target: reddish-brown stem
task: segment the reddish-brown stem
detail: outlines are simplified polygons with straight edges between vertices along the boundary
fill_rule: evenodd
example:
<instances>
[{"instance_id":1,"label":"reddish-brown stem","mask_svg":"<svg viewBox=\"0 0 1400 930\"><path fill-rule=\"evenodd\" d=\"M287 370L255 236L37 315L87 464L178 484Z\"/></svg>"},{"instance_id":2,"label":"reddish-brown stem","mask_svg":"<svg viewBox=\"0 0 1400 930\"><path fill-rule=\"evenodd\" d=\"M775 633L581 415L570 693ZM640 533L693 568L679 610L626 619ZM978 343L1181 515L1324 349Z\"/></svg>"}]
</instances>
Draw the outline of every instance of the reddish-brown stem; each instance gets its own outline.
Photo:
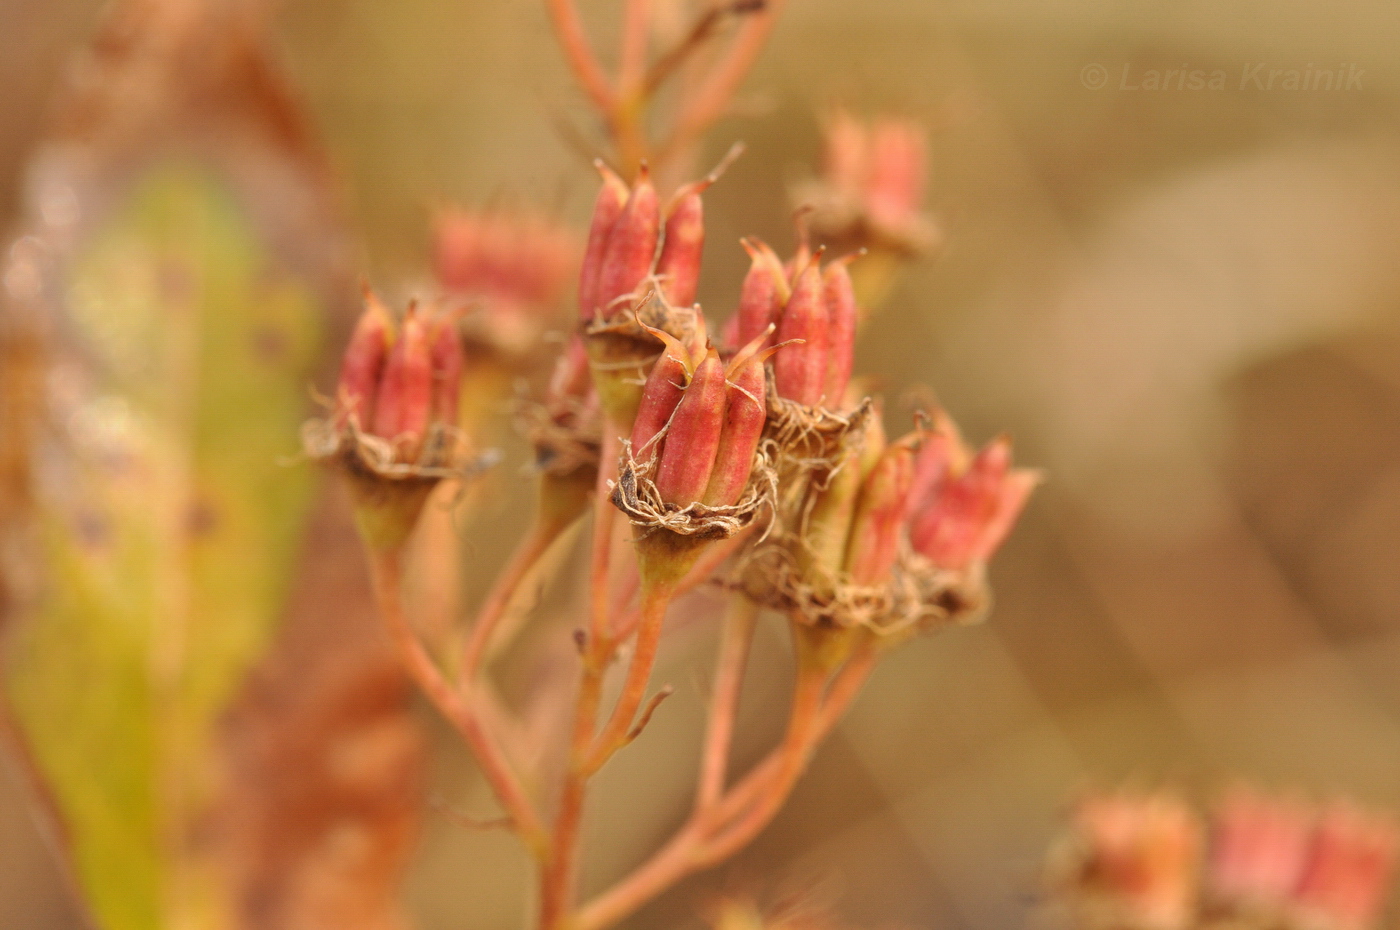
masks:
<instances>
[{"instance_id":1,"label":"reddish-brown stem","mask_svg":"<svg viewBox=\"0 0 1400 930\"><path fill-rule=\"evenodd\" d=\"M697 809L706 810L719 800L725 787L730 748L751 643L759 612L758 606L743 594L732 595L722 631L710 709L702 757L696 803Z\"/></svg>"},{"instance_id":2,"label":"reddish-brown stem","mask_svg":"<svg viewBox=\"0 0 1400 930\"><path fill-rule=\"evenodd\" d=\"M621 692L608 721L599 734L585 766L585 775L594 774L615 751L625 744L638 710L642 704L658 649L667 608L672 599L674 585L643 585L641 617L631 658Z\"/></svg>"},{"instance_id":3,"label":"reddish-brown stem","mask_svg":"<svg viewBox=\"0 0 1400 930\"><path fill-rule=\"evenodd\" d=\"M755 834L764 825L753 818L754 806L770 796L778 798L774 813L787 795L768 794L781 785L784 768L789 764L793 723L789 724L789 737L721 799L706 809L697 809L682 828L653 857L620 882L581 908L572 924L572 930L602 930L629 915L678 880L707 864L705 853L713 851L715 842L735 842L740 826ZM805 759L836 724L872 670L877 653L871 643L858 644L851 657L833 679L811 725L803 724L807 743L799 756ZM795 705L806 697L794 696Z\"/></svg>"},{"instance_id":4,"label":"reddish-brown stem","mask_svg":"<svg viewBox=\"0 0 1400 930\"><path fill-rule=\"evenodd\" d=\"M547 0L547 8L556 33L567 60L581 86L601 112L611 118L616 106L616 96L602 68L592 50L585 32L574 0Z\"/></svg>"},{"instance_id":5,"label":"reddish-brown stem","mask_svg":"<svg viewBox=\"0 0 1400 930\"><path fill-rule=\"evenodd\" d=\"M574 714L569 757L549 844L549 853L541 873L539 928L553 930L563 925L572 906L576 875L576 849L580 830L588 776L588 765L604 679L614 647L608 629L612 541L616 511L611 503L608 482L620 443L616 426L605 421L595 497L590 578L590 617Z\"/></svg>"},{"instance_id":6,"label":"reddish-brown stem","mask_svg":"<svg viewBox=\"0 0 1400 930\"><path fill-rule=\"evenodd\" d=\"M538 521L528 535L523 539L509 562L497 578L492 589L483 603L464 647L459 673L460 689L469 693L483 658L490 644L492 636L508 609L521 585L558 535L553 528Z\"/></svg>"},{"instance_id":7,"label":"reddish-brown stem","mask_svg":"<svg viewBox=\"0 0 1400 930\"><path fill-rule=\"evenodd\" d=\"M408 622L401 607L402 565L398 551L378 550L370 552L371 575L380 614L406 668L433 705L451 722L472 749L485 776L522 839L535 856L544 857L547 840L543 827L527 795L500 748L491 737L467 698L455 689L426 650Z\"/></svg>"},{"instance_id":8,"label":"reddish-brown stem","mask_svg":"<svg viewBox=\"0 0 1400 930\"><path fill-rule=\"evenodd\" d=\"M641 89L647 62L647 42L651 19L651 0L627 0L624 13L620 60L617 82L618 93L623 99L635 97Z\"/></svg>"},{"instance_id":9,"label":"reddish-brown stem","mask_svg":"<svg viewBox=\"0 0 1400 930\"><path fill-rule=\"evenodd\" d=\"M768 0L765 8L749 15L725 55L713 68L693 94L683 104L667 142L662 148L663 154L686 148L690 142L721 116L763 47L779 15L784 0Z\"/></svg>"},{"instance_id":10,"label":"reddish-brown stem","mask_svg":"<svg viewBox=\"0 0 1400 930\"><path fill-rule=\"evenodd\" d=\"M757 524L751 524L730 538L713 542L704 549L687 575L675 587L672 597L679 597L690 592L714 576L720 565L746 541L757 528ZM616 642L625 642L635 631L640 619L640 608L628 611L613 628L613 637ZM634 573L630 580L633 587L618 598L618 603L625 604L631 599L640 577Z\"/></svg>"}]
</instances>

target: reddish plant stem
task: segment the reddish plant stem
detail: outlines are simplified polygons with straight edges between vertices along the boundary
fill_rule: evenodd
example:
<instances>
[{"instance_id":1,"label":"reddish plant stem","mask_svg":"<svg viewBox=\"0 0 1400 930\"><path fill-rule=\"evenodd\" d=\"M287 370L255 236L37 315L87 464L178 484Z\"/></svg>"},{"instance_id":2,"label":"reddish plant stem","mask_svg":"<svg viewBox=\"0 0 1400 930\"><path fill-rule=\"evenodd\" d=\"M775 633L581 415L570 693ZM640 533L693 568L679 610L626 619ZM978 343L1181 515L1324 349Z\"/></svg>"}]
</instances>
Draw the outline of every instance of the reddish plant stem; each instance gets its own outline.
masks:
<instances>
[{"instance_id":1,"label":"reddish plant stem","mask_svg":"<svg viewBox=\"0 0 1400 930\"><path fill-rule=\"evenodd\" d=\"M469 693L494 632L505 615L521 585L558 535L551 527L537 521L527 536L523 539L509 562L497 578L481 608L464 647L459 673L460 689Z\"/></svg>"},{"instance_id":2,"label":"reddish plant stem","mask_svg":"<svg viewBox=\"0 0 1400 930\"><path fill-rule=\"evenodd\" d=\"M667 609L672 599L674 584L656 585L643 584L641 615L631 659L621 692L608 721L599 734L585 763L585 777L596 773L618 748L625 744L638 710L643 702L658 649Z\"/></svg>"},{"instance_id":3,"label":"reddish plant stem","mask_svg":"<svg viewBox=\"0 0 1400 930\"><path fill-rule=\"evenodd\" d=\"M749 15L723 58L716 64L693 94L683 103L668 140L661 148L663 155L687 148L696 137L721 116L763 47L778 17L784 0L768 0L765 8Z\"/></svg>"},{"instance_id":4,"label":"reddish plant stem","mask_svg":"<svg viewBox=\"0 0 1400 930\"><path fill-rule=\"evenodd\" d=\"M569 757L549 845L549 853L540 875L540 930L554 930L565 923L572 905L576 876L576 852L589 773L587 769L605 675L615 646L608 629L612 542L616 511L611 503L608 479L620 445L617 427L605 421L595 497L590 576L590 615L571 734Z\"/></svg>"},{"instance_id":5,"label":"reddish plant stem","mask_svg":"<svg viewBox=\"0 0 1400 930\"><path fill-rule=\"evenodd\" d=\"M627 0L624 13L620 61L617 80L618 94L625 101L637 97L642 88L647 62L648 33L651 21L651 0Z\"/></svg>"},{"instance_id":6,"label":"reddish plant stem","mask_svg":"<svg viewBox=\"0 0 1400 930\"><path fill-rule=\"evenodd\" d=\"M747 597L737 593L732 595L723 628L717 661L713 694L702 756L696 803L697 809L707 810L720 799L725 787L730 749L749 652L759 612L758 606Z\"/></svg>"},{"instance_id":7,"label":"reddish plant stem","mask_svg":"<svg viewBox=\"0 0 1400 930\"><path fill-rule=\"evenodd\" d=\"M566 58L581 86L601 112L611 118L616 106L616 97L607 77L592 50L585 32L574 0L547 0L547 9Z\"/></svg>"},{"instance_id":8,"label":"reddish plant stem","mask_svg":"<svg viewBox=\"0 0 1400 930\"><path fill-rule=\"evenodd\" d=\"M688 574L676 586L672 597L679 597L690 592L711 578L723 562L731 556L758 528L756 524L751 524L730 538L713 542L705 548ZM634 609L627 612L613 628L613 637L616 642L625 642L635 631L640 619L640 609ZM632 588L625 590L625 596L619 598L618 603L625 605L631 598L639 581L639 576L634 573L628 581Z\"/></svg>"},{"instance_id":9,"label":"reddish plant stem","mask_svg":"<svg viewBox=\"0 0 1400 930\"><path fill-rule=\"evenodd\" d=\"M401 608L402 566L398 551L377 550L370 552L371 575L380 614L406 668L433 705L451 722L472 749L486 778L525 844L536 857L543 858L547 845L546 834L529 798L502 751L489 734L469 700L455 689L426 650L408 622Z\"/></svg>"},{"instance_id":10,"label":"reddish plant stem","mask_svg":"<svg viewBox=\"0 0 1400 930\"><path fill-rule=\"evenodd\" d=\"M754 818L752 805L763 804L771 819L792 787L791 781L784 786L782 777L794 745L791 740L794 723L789 724L788 738L737 785L707 809L697 808L684 826L653 857L613 887L579 909L570 930L600 930L624 918L689 873L704 867L715 842L735 843L740 827L752 838L765 823ZM862 643L836 675L816 711L814 724L799 724L806 731L807 744L799 754L805 759L836 724L872 670L877 653L869 642ZM764 803L765 793L782 787L776 804ZM810 696L794 696L794 706Z\"/></svg>"}]
</instances>

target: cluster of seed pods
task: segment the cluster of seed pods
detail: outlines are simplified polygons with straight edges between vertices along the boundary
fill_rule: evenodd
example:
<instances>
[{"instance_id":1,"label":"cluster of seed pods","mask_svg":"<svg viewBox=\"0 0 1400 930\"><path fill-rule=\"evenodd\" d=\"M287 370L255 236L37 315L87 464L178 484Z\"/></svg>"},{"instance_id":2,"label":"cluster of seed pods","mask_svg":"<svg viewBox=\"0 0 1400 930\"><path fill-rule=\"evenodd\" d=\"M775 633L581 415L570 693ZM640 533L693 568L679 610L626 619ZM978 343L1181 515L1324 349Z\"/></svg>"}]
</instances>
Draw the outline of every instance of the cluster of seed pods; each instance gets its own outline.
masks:
<instances>
[{"instance_id":1,"label":"cluster of seed pods","mask_svg":"<svg viewBox=\"0 0 1400 930\"><path fill-rule=\"evenodd\" d=\"M461 342L454 319L442 314L429 318L415 305L411 303L398 327L389 312L371 291L365 290L365 308L357 322L344 356L336 393L336 420L342 427L352 423L359 430L392 442L398 461L416 462L430 428L436 424L452 425L456 423L463 362Z\"/></svg>"},{"instance_id":2,"label":"cluster of seed pods","mask_svg":"<svg viewBox=\"0 0 1400 930\"><path fill-rule=\"evenodd\" d=\"M773 360L776 389L780 397L808 406L824 406L835 409L843 406L852 371L854 347L859 316L853 285L847 267L850 257L829 263L823 271L821 250L813 253L804 248L785 265L767 244L757 240L742 241L752 263L742 285L739 307L729 333L731 344L743 345L760 336L772 326L774 342L787 345Z\"/></svg>"},{"instance_id":3,"label":"cluster of seed pods","mask_svg":"<svg viewBox=\"0 0 1400 930\"><path fill-rule=\"evenodd\" d=\"M726 363L705 337L702 331L689 347L660 330L650 330L666 346L648 376L630 438L634 457L656 462L652 477L663 502L681 508L697 503L713 508L736 505L749 481L767 415L764 384L764 363L773 350L764 346L764 337L753 340Z\"/></svg>"},{"instance_id":4,"label":"cluster of seed pods","mask_svg":"<svg viewBox=\"0 0 1400 930\"><path fill-rule=\"evenodd\" d=\"M674 306L691 306L697 291L704 234L702 193L713 180L713 176L680 188L663 210L644 164L632 187L600 163L596 164L604 182L596 198L582 262L578 291L580 319L586 323L627 313L646 292L652 280L665 301Z\"/></svg>"}]
</instances>

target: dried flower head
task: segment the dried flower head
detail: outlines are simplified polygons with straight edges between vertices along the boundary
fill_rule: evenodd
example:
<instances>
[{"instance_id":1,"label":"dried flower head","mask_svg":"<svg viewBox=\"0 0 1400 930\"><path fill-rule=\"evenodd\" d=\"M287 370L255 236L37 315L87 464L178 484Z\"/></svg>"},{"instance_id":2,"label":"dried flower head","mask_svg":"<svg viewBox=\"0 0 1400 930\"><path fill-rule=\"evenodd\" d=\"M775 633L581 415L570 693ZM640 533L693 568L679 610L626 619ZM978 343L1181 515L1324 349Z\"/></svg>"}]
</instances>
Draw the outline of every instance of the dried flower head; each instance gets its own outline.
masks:
<instances>
[{"instance_id":1,"label":"dried flower head","mask_svg":"<svg viewBox=\"0 0 1400 930\"><path fill-rule=\"evenodd\" d=\"M821 179L802 185L794 193L798 203L811 207L810 220L812 231L820 240L850 248L865 248L905 255L925 254L937 245L937 231L921 211L927 174L927 147L925 129L913 120L884 116L866 122L839 108L824 121L824 165Z\"/></svg>"},{"instance_id":2,"label":"dried flower head","mask_svg":"<svg viewBox=\"0 0 1400 930\"><path fill-rule=\"evenodd\" d=\"M472 456L456 421L463 366L461 335L453 315L429 312L411 303L397 327L384 305L366 288L365 307L347 345L330 417L309 421L303 428L303 444L309 457L338 467L352 479L361 527L372 546L389 547L402 544L430 490L442 478L466 473L486 463L488 457Z\"/></svg>"},{"instance_id":3,"label":"dried flower head","mask_svg":"<svg viewBox=\"0 0 1400 930\"><path fill-rule=\"evenodd\" d=\"M449 297L468 301L472 311L465 321L467 336L474 344L508 356L524 354L536 346L543 331L558 315L580 250L574 233L562 224L542 214L526 210L450 208L434 217L433 250L437 280Z\"/></svg>"}]
</instances>

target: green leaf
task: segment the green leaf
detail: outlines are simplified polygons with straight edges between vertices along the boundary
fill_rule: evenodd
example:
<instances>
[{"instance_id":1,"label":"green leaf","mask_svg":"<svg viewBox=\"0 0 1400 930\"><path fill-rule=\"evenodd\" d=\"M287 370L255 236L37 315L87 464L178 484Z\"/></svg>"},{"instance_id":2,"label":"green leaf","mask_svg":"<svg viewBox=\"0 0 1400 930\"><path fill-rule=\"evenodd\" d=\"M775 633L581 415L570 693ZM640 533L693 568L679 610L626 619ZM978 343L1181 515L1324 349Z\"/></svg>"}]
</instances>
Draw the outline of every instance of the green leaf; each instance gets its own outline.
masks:
<instances>
[{"instance_id":1,"label":"green leaf","mask_svg":"<svg viewBox=\"0 0 1400 930\"><path fill-rule=\"evenodd\" d=\"M198 820L219 788L213 740L218 719L274 631L295 566L297 545L311 499L313 476L304 464L291 464L321 334L322 313L314 289L280 265L228 184L197 166L165 162L147 173L73 255L65 271L63 352L50 374L59 439L39 463L38 498L44 586L39 604L8 636L2 686L69 835L74 867L92 910L106 930L218 926L221 905L215 879L202 861Z\"/></svg>"}]
</instances>

